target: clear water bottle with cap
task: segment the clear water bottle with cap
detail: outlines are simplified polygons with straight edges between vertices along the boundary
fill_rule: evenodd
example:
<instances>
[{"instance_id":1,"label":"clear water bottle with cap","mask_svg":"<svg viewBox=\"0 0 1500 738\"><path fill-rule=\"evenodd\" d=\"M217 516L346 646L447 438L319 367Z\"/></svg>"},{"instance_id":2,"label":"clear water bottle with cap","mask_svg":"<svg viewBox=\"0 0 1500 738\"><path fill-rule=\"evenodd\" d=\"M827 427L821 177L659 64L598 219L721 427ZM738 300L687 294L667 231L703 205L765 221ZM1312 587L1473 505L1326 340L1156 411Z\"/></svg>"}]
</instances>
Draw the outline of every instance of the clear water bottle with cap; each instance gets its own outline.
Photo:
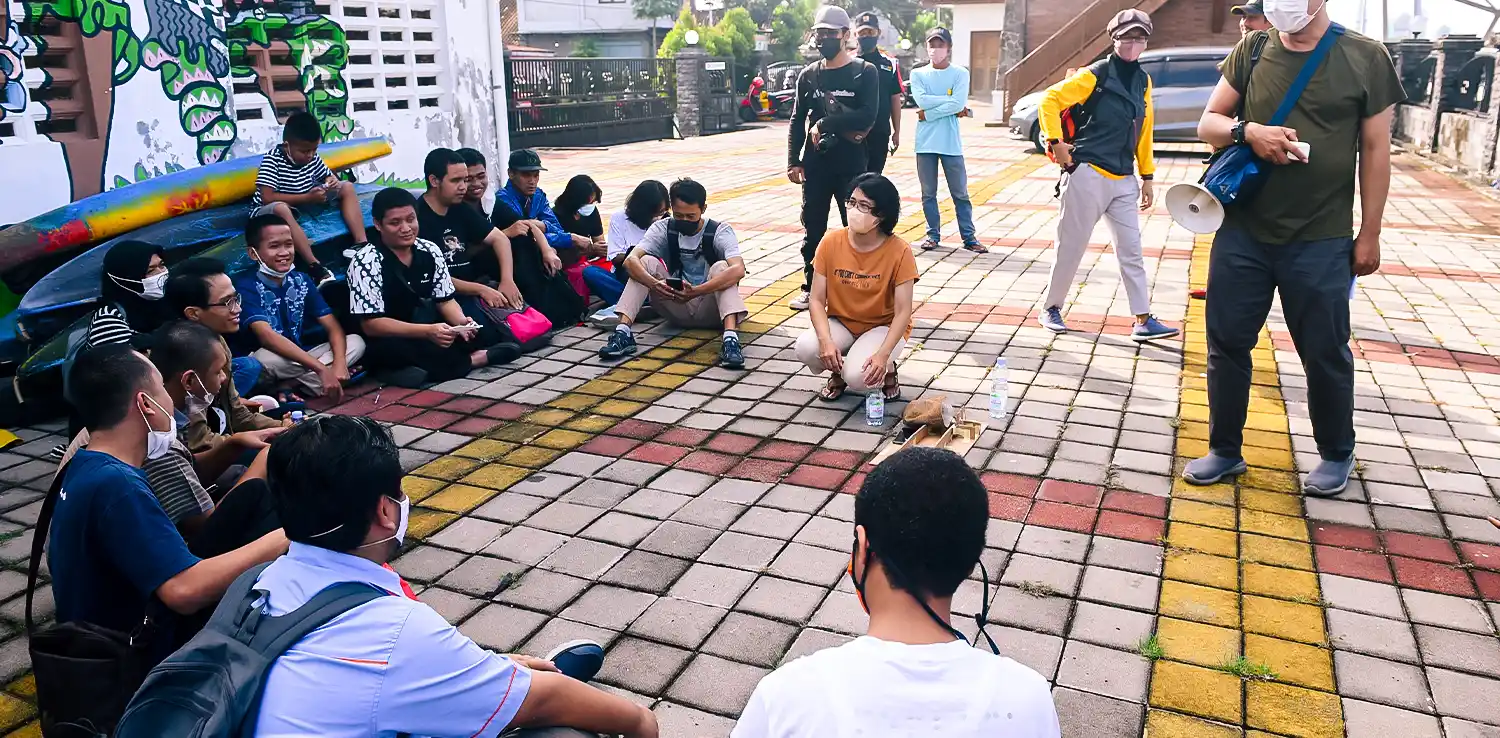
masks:
<instances>
[{"instance_id":1,"label":"clear water bottle with cap","mask_svg":"<svg viewBox=\"0 0 1500 738\"><path fill-rule=\"evenodd\" d=\"M995 420L1003 420L1006 416L1008 404L1008 368L1006 359L1002 356L997 358L992 374L992 385L990 397L990 417Z\"/></svg>"},{"instance_id":2,"label":"clear water bottle with cap","mask_svg":"<svg viewBox=\"0 0 1500 738\"><path fill-rule=\"evenodd\" d=\"M883 392L877 388L866 395L865 404L865 410L866 422L868 426L877 427L883 426L885 413Z\"/></svg>"},{"instance_id":3,"label":"clear water bottle with cap","mask_svg":"<svg viewBox=\"0 0 1500 738\"><path fill-rule=\"evenodd\" d=\"M290 413L290 417L293 424L299 424L303 422L305 418L304 412L300 410L295 410Z\"/></svg>"}]
</instances>

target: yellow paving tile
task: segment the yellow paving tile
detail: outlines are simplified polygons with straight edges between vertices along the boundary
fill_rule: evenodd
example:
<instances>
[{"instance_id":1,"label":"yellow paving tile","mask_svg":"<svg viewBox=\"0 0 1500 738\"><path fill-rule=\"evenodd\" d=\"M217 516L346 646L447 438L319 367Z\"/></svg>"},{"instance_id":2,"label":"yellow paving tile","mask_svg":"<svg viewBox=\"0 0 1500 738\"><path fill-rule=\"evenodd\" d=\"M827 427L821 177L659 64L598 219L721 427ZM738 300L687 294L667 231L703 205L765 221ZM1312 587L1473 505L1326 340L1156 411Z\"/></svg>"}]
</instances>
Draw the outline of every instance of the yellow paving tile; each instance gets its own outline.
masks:
<instances>
[{"instance_id":1,"label":"yellow paving tile","mask_svg":"<svg viewBox=\"0 0 1500 738\"><path fill-rule=\"evenodd\" d=\"M1344 738L1344 729L1340 700L1337 695L1271 682L1252 682L1247 685L1246 723L1251 727L1301 738Z\"/></svg>"},{"instance_id":2,"label":"yellow paving tile","mask_svg":"<svg viewBox=\"0 0 1500 738\"><path fill-rule=\"evenodd\" d=\"M1239 596L1234 592L1165 579L1162 584L1158 610L1162 615L1231 628L1240 627Z\"/></svg>"},{"instance_id":3,"label":"yellow paving tile","mask_svg":"<svg viewBox=\"0 0 1500 738\"><path fill-rule=\"evenodd\" d=\"M36 684L34 674L28 674L14 680L5 688L7 692L20 697L30 699L35 699L36 695Z\"/></svg>"},{"instance_id":4,"label":"yellow paving tile","mask_svg":"<svg viewBox=\"0 0 1500 738\"><path fill-rule=\"evenodd\" d=\"M1206 423L1209 419L1209 411L1207 407L1203 405L1184 404L1180 406L1179 414L1182 421L1193 421Z\"/></svg>"},{"instance_id":5,"label":"yellow paving tile","mask_svg":"<svg viewBox=\"0 0 1500 738\"><path fill-rule=\"evenodd\" d=\"M414 502L419 502L445 486L447 482L410 475L402 478L402 491Z\"/></svg>"},{"instance_id":6,"label":"yellow paving tile","mask_svg":"<svg viewBox=\"0 0 1500 738\"><path fill-rule=\"evenodd\" d=\"M1186 420L1179 420L1179 424L1177 430L1177 437L1179 441L1185 438L1189 439L1207 441L1209 434L1209 425L1205 422L1190 422Z\"/></svg>"},{"instance_id":7,"label":"yellow paving tile","mask_svg":"<svg viewBox=\"0 0 1500 738\"><path fill-rule=\"evenodd\" d=\"M454 451L454 455L477 459L481 461L492 461L515 449L517 444L489 439L477 439Z\"/></svg>"},{"instance_id":8,"label":"yellow paving tile","mask_svg":"<svg viewBox=\"0 0 1500 738\"><path fill-rule=\"evenodd\" d=\"M1240 489L1240 504L1245 508L1292 516L1302 516L1302 503L1300 497L1268 491L1251 489Z\"/></svg>"},{"instance_id":9,"label":"yellow paving tile","mask_svg":"<svg viewBox=\"0 0 1500 738\"><path fill-rule=\"evenodd\" d=\"M1168 529L1167 540L1169 545L1194 551L1229 557L1237 557L1236 536L1232 531L1223 530L1179 522L1171 522Z\"/></svg>"},{"instance_id":10,"label":"yellow paving tile","mask_svg":"<svg viewBox=\"0 0 1500 738\"><path fill-rule=\"evenodd\" d=\"M670 348L691 350L700 347L705 341L700 338L694 338L686 336L679 336L668 340L660 345Z\"/></svg>"},{"instance_id":11,"label":"yellow paving tile","mask_svg":"<svg viewBox=\"0 0 1500 738\"><path fill-rule=\"evenodd\" d=\"M528 442L551 429L550 427L521 422L511 422L503 425L487 434L489 438L513 442L519 444ZM556 410L551 412L566 412L564 411Z\"/></svg>"},{"instance_id":12,"label":"yellow paving tile","mask_svg":"<svg viewBox=\"0 0 1500 738\"><path fill-rule=\"evenodd\" d=\"M1198 718L1154 709L1149 712L1144 735L1150 738L1239 738L1243 734L1238 728L1208 721Z\"/></svg>"},{"instance_id":13,"label":"yellow paving tile","mask_svg":"<svg viewBox=\"0 0 1500 738\"><path fill-rule=\"evenodd\" d=\"M669 390L656 387L644 386L644 379L642 384L633 386L617 395L620 399L648 403L664 396L668 394Z\"/></svg>"},{"instance_id":14,"label":"yellow paving tile","mask_svg":"<svg viewBox=\"0 0 1500 738\"><path fill-rule=\"evenodd\" d=\"M671 364L660 370L663 373L668 374L685 376L690 378L704 370L701 366L690 364Z\"/></svg>"},{"instance_id":15,"label":"yellow paving tile","mask_svg":"<svg viewBox=\"0 0 1500 738\"><path fill-rule=\"evenodd\" d=\"M592 408L595 413L623 418L634 414L644 409L647 404L620 399L610 399Z\"/></svg>"},{"instance_id":16,"label":"yellow paving tile","mask_svg":"<svg viewBox=\"0 0 1500 738\"><path fill-rule=\"evenodd\" d=\"M1176 455L1182 457L1190 459L1200 458L1207 455L1210 451L1207 439L1182 438L1177 439Z\"/></svg>"},{"instance_id":17,"label":"yellow paving tile","mask_svg":"<svg viewBox=\"0 0 1500 738\"><path fill-rule=\"evenodd\" d=\"M1163 577L1228 590L1238 589L1239 581L1239 563L1237 559L1178 549L1170 549L1166 552Z\"/></svg>"},{"instance_id":18,"label":"yellow paving tile","mask_svg":"<svg viewBox=\"0 0 1500 738\"><path fill-rule=\"evenodd\" d=\"M688 381L688 377L680 375L676 375L663 373L658 373L641 380L640 384L645 386L669 390L676 389Z\"/></svg>"},{"instance_id":19,"label":"yellow paving tile","mask_svg":"<svg viewBox=\"0 0 1500 738\"><path fill-rule=\"evenodd\" d=\"M478 507L500 492L495 489L490 489L462 484L455 484L421 501L424 507L448 512L461 513L466 513Z\"/></svg>"},{"instance_id":20,"label":"yellow paving tile","mask_svg":"<svg viewBox=\"0 0 1500 738\"><path fill-rule=\"evenodd\" d=\"M1246 445L1242 450L1242 455L1249 466L1266 468L1278 470L1295 470L1295 463L1291 450L1271 449Z\"/></svg>"},{"instance_id":21,"label":"yellow paving tile","mask_svg":"<svg viewBox=\"0 0 1500 738\"><path fill-rule=\"evenodd\" d=\"M1250 595L1243 597L1244 628L1247 633L1257 633L1285 639L1320 645L1326 645L1323 611L1318 606L1285 601Z\"/></svg>"},{"instance_id":22,"label":"yellow paving tile","mask_svg":"<svg viewBox=\"0 0 1500 738\"><path fill-rule=\"evenodd\" d=\"M1245 637L1245 656L1250 661L1267 666L1276 674L1279 681L1332 692L1335 687L1331 653L1324 649L1309 645L1248 633Z\"/></svg>"},{"instance_id":23,"label":"yellow paving tile","mask_svg":"<svg viewBox=\"0 0 1500 738\"><path fill-rule=\"evenodd\" d=\"M1261 595L1275 598L1305 602L1316 602L1320 597L1320 590L1316 574L1307 571L1249 563L1243 565L1242 589L1245 593Z\"/></svg>"},{"instance_id":24,"label":"yellow paving tile","mask_svg":"<svg viewBox=\"0 0 1500 738\"><path fill-rule=\"evenodd\" d=\"M1301 487L1299 477L1294 473L1252 467L1238 479L1239 486L1293 494L1300 494Z\"/></svg>"},{"instance_id":25,"label":"yellow paving tile","mask_svg":"<svg viewBox=\"0 0 1500 738\"><path fill-rule=\"evenodd\" d=\"M1240 655L1241 634L1239 630L1166 617L1158 620L1156 635L1166 657L1171 660L1182 661L1212 668Z\"/></svg>"},{"instance_id":26,"label":"yellow paving tile","mask_svg":"<svg viewBox=\"0 0 1500 738\"><path fill-rule=\"evenodd\" d=\"M530 475L531 470L499 463L491 463L463 478L462 482L471 485L484 487L496 490L503 490L508 488L516 482Z\"/></svg>"},{"instance_id":27,"label":"yellow paving tile","mask_svg":"<svg viewBox=\"0 0 1500 738\"><path fill-rule=\"evenodd\" d=\"M594 437L589 434L571 430L558 429L550 431L535 440L534 444L548 448L563 450L570 450L586 443Z\"/></svg>"},{"instance_id":28,"label":"yellow paving tile","mask_svg":"<svg viewBox=\"0 0 1500 738\"><path fill-rule=\"evenodd\" d=\"M1307 523L1303 518L1252 510L1242 512L1240 528L1244 532L1261 534L1274 537L1304 541L1308 540Z\"/></svg>"},{"instance_id":29,"label":"yellow paving tile","mask_svg":"<svg viewBox=\"0 0 1500 738\"><path fill-rule=\"evenodd\" d=\"M439 530L457 518L455 514L418 508L412 511L409 517L407 535L409 539L423 540Z\"/></svg>"},{"instance_id":30,"label":"yellow paving tile","mask_svg":"<svg viewBox=\"0 0 1500 738\"><path fill-rule=\"evenodd\" d=\"M1242 718L1241 695L1241 680L1229 674L1201 667L1163 660L1154 663L1149 699L1151 706L1183 712L1232 723L1239 724Z\"/></svg>"},{"instance_id":31,"label":"yellow paving tile","mask_svg":"<svg viewBox=\"0 0 1500 738\"><path fill-rule=\"evenodd\" d=\"M1252 446L1267 449L1291 451L1290 435L1283 433L1277 433L1248 429L1243 432L1244 443L1247 447Z\"/></svg>"},{"instance_id":32,"label":"yellow paving tile","mask_svg":"<svg viewBox=\"0 0 1500 738\"><path fill-rule=\"evenodd\" d=\"M1311 571L1313 567L1311 548L1308 544L1290 540L1274 538L1253 534L1240 534L1241 558L1246 561Z\"/></svg>"},{"instance_id":33,"label":"yellow paving tile","mask_svg":"<svg viewBox=\"0 0 1500 738\"><path fill-rule=\"evenodd\" d=\"M434 460L414 471L415 475L450 481L454 480L479 466L480 462L470 459L453 456L446 456Z\"/></svg>"},{"instance_id":34,"label":"yellow paving tile","mask_svg":"<svg viewBox=\"0 0 1500 738\"><path fill-rule=\"evenodd\" d=\"M607 397L624 390L630 386L628 382L614 381L609 379L599 378L584 383L573 390L574 392Z\"/></svg>"},{"instance_id":35,"label":"yellow paving tile","mask_svg":"<svg viewBox=\"0 0 1500 738\"><path fill-rule=\"evenodd\" d=\"M33 721L6 735L6 738L42 738L39 721Z\"/></svg>"},{"instance_id":36,"label":"yellow paving tile","mask_svg":"<svg viewBox=\"0 0 1500 738\"><path fill-rule=\"evenodd\" d=\"M1236 498L1236 489L1231 485L1222 483L1208 486L1202 486L1190 485L1178 479L1171 493L1172 499L1182 499L1191 500L1224 506L1234 506ZM1185 464L1189 459L1180 459L1181 464Z\"/></svg>"},{"instance_id":37,"label":"yellow paving tile","mask_svg":"<svg viewBox=\"0 0 1500 738\"><path fill-rule=\"evenodd\" d=\"M562 427L571 430L589 433L599 433L611 428L620 422L619 418L591 414L577 416L563 425Z\"/></svg>"},{"instance_id":38,"label":"yellow paving tile","mask_svg":"<svg viewBox=\"0 0 1500 738\"><path fill-rule=\"evenodd\" d=\"M643 354L646 358L664 361L678 360L687 353L680 349L676 349L661 347L649 350Z\"/></svg>"},{"instance_id":39,"label":"yellow paving tile","mask_svg":"<svg viewBox=\"0 0 1500 738\"><path fill-rule=\"evenodd\" d=\"M529 423L537 426L556 427L573 417L574 413L566 410L553 408L542 408L523 415L519 420L525 423Z\"/></svg>"},{"instance_id":40,"label":"yellow paving tile","mask_svg":"<svg viewBox=\"0 0 1500 738\"><path fill-rule=\"evenodd\" d=\"M1248 412L1245 427L1257 430L1276 432L1288 432L1288 422L1285 414L1279 414L1259 412Z\"/></svg>"},{"instance_id":41,"label":"yellow paving tile","mask_svg":"<svg viewBox=\"0 0 1500 738\"><path fill-rule=\"evenodd\" d=\"M1179 498L1171 501L1169 518L1174 521L1181 521L1198 525L1231 530L1235 528L1235 508L1220 506Z\"/></svg>"},{"instance_id":42,"label":"yellow paving tile","mask_svg":"<svg viewBox=\"0 0 1500 738\"><path fill-rule=\"evenodd\" d=\"M577 412L585 410L600 402L602 398L590 395L567 393L548 401L545 406L571 412Z\"/></svg>"},{"instance_id":43,"label":"yellow paving tile","mask_svg":"<svg viewBox=\"0 0 1500 738\"><path fill-rule=\"evenodd\" d=\"M607 380L629 384L642 380L653 372L662 370L665 362L650 360L638 359L611 370L600 378ZM651 367L637 366L637 364L645 364Z\"/></svg>"},{"instance_id":44,"label":"yellow paving tile","mask_svg":"<svg viewBox=\"0 0 1500 738\"><path fill-rule=\"evenodd\" d=\"M552 462L562 455L565 451L532 446L524 446L507 455L502 460L511 465L530 468L540 468Z\"/></svg>"},{"instance_id":45,"label":"yellow paving tile","mask_svg":"<svg viewBox=\"0 0 1500 738\"><path fill-rule=\"evenodd\" d=\"M1191 404L1208 406L1208 396L1206 390L1188 389L1185 388L1181 395L1181 402Z\"/></svg>"}]
</instances>

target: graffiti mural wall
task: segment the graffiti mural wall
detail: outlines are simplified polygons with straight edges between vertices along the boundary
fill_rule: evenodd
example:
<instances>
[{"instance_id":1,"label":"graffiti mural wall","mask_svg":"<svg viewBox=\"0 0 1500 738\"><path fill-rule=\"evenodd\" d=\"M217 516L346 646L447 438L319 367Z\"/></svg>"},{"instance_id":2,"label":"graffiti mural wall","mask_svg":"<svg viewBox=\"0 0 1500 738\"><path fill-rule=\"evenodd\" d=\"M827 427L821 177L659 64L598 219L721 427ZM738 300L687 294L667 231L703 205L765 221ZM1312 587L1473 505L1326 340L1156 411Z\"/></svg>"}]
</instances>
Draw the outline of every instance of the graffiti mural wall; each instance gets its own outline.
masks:
<instances>
[{"instance_id":1,"label":"graffiti mural wall","mask_svg":"<svg viewBox=\"0 0 1500 738\"><path fill-rule=\"evenodd\" d=\"M419 180L421 159L432 146L473 146L495 153L499 134L488 88L490 65L485 4L461 0L279 0L4 0L6 12L0 58L0 171L14 197L0 198L0 225L21 221L76 199L172 171L266 151L280 141L280 120L294 110L310 110L322 125L326 141L383 134L392 139L396 154L362 168L361 179ZM23 172L32 182L14 181Z\"/></svg>"}]
</instances>

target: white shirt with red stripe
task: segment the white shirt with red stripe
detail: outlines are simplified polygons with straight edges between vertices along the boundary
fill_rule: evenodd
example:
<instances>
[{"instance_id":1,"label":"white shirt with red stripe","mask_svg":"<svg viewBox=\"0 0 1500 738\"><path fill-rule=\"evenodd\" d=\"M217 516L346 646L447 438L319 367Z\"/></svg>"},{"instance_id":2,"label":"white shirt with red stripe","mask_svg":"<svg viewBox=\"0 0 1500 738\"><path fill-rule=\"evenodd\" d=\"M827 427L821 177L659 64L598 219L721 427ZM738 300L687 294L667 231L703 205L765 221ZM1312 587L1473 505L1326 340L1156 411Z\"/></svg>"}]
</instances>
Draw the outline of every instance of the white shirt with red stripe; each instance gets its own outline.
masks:
<instances>
[{"instance_id":1,"label":"white shirt with red stripe","mask_svg":"<svg viewBox=\"0 0 1500 738\"><path fill-rule=\"evenodd\" d=\"M285 738L315 735L327 738L409 735L464 738L499 735L515 716L529 690L532 673L505 657L481 648L427 605L404 596L400 578L394 571L359 557L293 542L287 554L273 562L259 577L255 589L267 592L267 614L278 617L296 609L327 587L340 582L365 582L393 594L356 607L310 633L279 658L269 672L255 733L258 738Z\"/></svg>"}]
</instances>

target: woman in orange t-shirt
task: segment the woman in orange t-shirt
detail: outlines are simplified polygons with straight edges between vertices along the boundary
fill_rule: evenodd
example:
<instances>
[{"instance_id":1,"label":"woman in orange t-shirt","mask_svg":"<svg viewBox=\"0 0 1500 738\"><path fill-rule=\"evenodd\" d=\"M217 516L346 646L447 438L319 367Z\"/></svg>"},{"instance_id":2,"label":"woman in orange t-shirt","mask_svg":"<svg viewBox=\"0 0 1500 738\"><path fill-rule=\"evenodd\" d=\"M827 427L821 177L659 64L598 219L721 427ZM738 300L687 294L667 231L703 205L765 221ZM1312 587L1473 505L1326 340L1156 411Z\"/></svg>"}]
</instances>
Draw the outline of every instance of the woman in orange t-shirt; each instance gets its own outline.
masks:
<instances>
[{"instance_id":1,"label":"woman in orange t-shirt","mask_svg":"<svg viewBox=\"0 0 1500 738\"><path fill-rule=\"evenodd\" d=\"M828 370L832 375L818 396L825 401L837 400L847 390L867 392L879 386L887 400L899 399L900 389L895 364L910 334L917 267L909 244L892 234L900 216L899 193L889 179L876 174L864 174L854 180L847 207L849 227L826 234L816 250L810 305L812 327L798 338L794 353L816 375Z\"/></svg>"}]
</instances>

